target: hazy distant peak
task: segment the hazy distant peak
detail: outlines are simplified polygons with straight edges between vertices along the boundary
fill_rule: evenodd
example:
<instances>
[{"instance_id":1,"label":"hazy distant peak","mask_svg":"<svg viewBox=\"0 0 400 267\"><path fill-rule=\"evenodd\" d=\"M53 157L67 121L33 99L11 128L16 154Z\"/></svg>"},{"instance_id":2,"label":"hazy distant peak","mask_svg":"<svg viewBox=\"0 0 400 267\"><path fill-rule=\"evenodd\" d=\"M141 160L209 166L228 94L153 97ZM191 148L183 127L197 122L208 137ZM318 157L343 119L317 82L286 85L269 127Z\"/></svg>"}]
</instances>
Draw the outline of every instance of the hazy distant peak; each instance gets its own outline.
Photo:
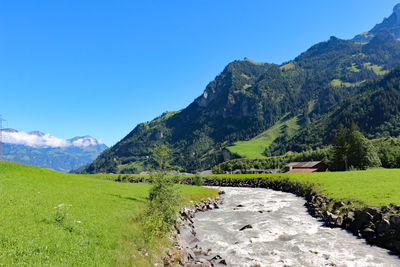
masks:
<instances>
[{"instance_id":1,"label":"hazy distant peak","mask_svg":"<svg viewBox=\"0 0 400 267\"><path fill-rule=\"evenodd\" d=\"M61 147L87 147L91 146L104 145L102 140L98 140L90 136L75 137L67 140L62 138L60 138L38 131L34 131L28 132L20 131L13 129L2 129L2 141L3 143L23 145L31 147L50 147L54 148Z\"/></svg>"},{"instance_id":2,"label":"hazy distant peak","mask_svg":"<svg viewBox=\"0 0 400 267\"><path fill-rule=\"evenodd\" d=\"M73 146L82 147L94 146L103 144L103 142L100 138L99 140L87 135L88 136L77 137L71 138L73 139L68 139L67 141L71 142Z\"/></svg>"},{"instance_id":3,"label":"hazy distant peak","mask_svg":"<svg viewBox=\"0 0 400 267\"><path fill-rule=\"evenodd\" d=\"M45 136L46 134L42 132L38 131L32 131L28 133L28 134L32 135L41 136Z\"/></svg>"},{"instance_id":4,"label":"hazy distant peak","mask_svg":"<svg viewBox=\"0 0 400 267\"><path fill-rule=\"evenodd\" d=\"M17 130L10 128L5 128L0 130L3 132L19 132Z\"/></svg>"}]
</instances>

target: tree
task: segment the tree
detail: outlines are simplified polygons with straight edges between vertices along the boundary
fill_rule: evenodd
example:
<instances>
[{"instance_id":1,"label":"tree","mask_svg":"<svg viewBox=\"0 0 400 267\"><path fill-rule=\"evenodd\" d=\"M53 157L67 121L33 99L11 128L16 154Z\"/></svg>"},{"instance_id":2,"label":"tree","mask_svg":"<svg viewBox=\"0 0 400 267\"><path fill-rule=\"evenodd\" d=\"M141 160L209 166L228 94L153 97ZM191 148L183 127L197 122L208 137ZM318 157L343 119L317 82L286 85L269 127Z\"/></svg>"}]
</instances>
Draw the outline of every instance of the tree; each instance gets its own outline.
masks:
<instances>
[{"instance_id":1,"label":"tree","mask_svg":"<svg viewBox=\"0 0 400 267\"><path fill-rule=\"evenodd\" d=\"M171 176L167 175L165 168L167 165L168 149L164 144L153 149L153 159L157 162L159 169L158 171L152 173L150 178L152 182L152 186L149 193L149 201L147 209L145 210L144 225L145 232L148 236L148 238L152 238L164 235L168 233L176 220L176 214L182 200L180 192L176 185L179 181L179 176Z\"/></svg>"},{"instance_id":2,"label":"tree","mask_svg":"<svg viewBox=\"0 0 400 267\"><path fill-rule=\"evenodd\" d=\"M343 124L340 124L338 128L335 136L333 140L332 154L332 170L343 171L348 169L348 159L347 157L348 151L347 134Z\"/></svg>"},{"instance_id":3,"label":"tree","mask_svg":"<svg viewBox=\"0 0 400 267\"><path fill-rule=\"evenodd\" d=\"M157 163L159 170L163 170L167 167L168 163L168 159L169 151L168 147L165 145L158 145L160 146L156 146L152 151L154 161Z\"/></svg>"},{"instance_id":4,"label":"tree","mask_svg":"<svg viewBox=\"0 0 400 267\"><path fill-rule=\"evenodd\" d=\"M353 167L357 169L365 169L369 167L377 167L381 166L381 162L379 158L375 148L370 141L366 138L364 136L359 130L357 126L354 123L351 128L350 133L348 139L348 146L349 146L347 155L348 159L348 164Z\"/></svg>"}]
</instances>

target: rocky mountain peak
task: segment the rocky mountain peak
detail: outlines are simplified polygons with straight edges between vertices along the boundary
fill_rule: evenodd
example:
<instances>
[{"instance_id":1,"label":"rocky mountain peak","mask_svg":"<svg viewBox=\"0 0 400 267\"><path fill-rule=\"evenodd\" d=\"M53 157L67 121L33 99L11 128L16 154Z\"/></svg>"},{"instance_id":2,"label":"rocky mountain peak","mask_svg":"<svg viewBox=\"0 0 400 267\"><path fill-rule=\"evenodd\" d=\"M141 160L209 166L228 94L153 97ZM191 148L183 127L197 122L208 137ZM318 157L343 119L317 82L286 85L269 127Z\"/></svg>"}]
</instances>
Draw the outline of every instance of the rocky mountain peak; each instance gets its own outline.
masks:
<instances>
[{"instance_id":1,"label":"rocky mountain peak","mask_svg":"<svg viewBox=\"0 0 400 267\"><path fill-rule=\"evenodd\" d=\"M400 38L400 4L397 4L393 9L393 13L387 18L384 19L382 23L375 25L375 27L369 31L355 36L353 40L360 42L368 42L372 40L376 35L382 31L387 31L393 34L396 40Z\"/></svg>"},{"instance_id":2,"label":"rocky mountain peak","mask_svg":"<svg viewBox=\"0 0 400 267\"><path fill-rule=\"evenodd\" d=\"M396 17L396 24L399 25L400 25L400 4L397 4L393 9L393 13Z\"/></svg>"}]
</instances>

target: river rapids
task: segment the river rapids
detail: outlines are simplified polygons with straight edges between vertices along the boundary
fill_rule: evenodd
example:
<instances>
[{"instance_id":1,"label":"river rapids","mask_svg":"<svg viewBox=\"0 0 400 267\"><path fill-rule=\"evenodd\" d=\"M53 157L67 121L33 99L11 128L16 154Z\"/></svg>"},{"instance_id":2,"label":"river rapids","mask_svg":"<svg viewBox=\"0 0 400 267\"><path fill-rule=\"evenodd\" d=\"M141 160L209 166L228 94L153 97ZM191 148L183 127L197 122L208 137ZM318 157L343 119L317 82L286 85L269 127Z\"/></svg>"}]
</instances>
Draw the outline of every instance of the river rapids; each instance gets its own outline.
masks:
<instances>
[{"instance_id":1,"label":"river rapids","mask_svg":"<svg viewBox=\"0 0 400 267\"><path fill-rule=\"evenodd\" d=\"M384 267L393 266L400 266L400 258L379 247L369 245L363 240L342 229L324 227L323 222L309 215L304 205L305 200L292 194L265 189L253 188L231 188L223 187L226 194L222 195L223 202L218 209L197 213L194 222L195 230L199 241L195 244L206 250L211 249L212 253L220 255L226 262L228 266L380 266ZM239 230L249 224L247 229Z\"/></svg>"}]
</instances>

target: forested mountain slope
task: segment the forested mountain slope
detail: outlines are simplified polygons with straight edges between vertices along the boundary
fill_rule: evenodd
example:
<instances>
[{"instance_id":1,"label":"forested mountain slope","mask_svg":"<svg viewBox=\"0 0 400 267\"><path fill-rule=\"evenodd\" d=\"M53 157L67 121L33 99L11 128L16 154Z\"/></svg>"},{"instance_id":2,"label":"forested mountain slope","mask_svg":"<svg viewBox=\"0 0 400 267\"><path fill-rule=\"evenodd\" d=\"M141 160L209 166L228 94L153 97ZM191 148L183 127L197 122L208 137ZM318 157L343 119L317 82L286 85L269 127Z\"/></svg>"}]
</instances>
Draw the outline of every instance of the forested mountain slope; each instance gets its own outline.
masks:
<instances>
[{"instance_id":1,"label":"forested mountain slope","mask_svg":"<svg viewBox=\"0 0 400 267\"><path fill-rule=\"evenodd\" d=\"M311 124L305 127L294 136L289 138L283 138L277 139L271 147L273 154L278 155L291 151L299 152L309 149L321 147L330 144L337 128L341 124L348 128L354 123L358 125L363 133L370 138L376 138L392 136L400 136L400 66L392 71L381 79L367 84L359 89L356 94L343 100L339 105L332 107L330 111L322 116Z\"/></svg>"},{"instance_id":2,"label":"forested mountain slope","mask_svg":"<svg viewBox=\"0 0 400 267\"><path fill-rule=\"evenodd\" d=\"M178 167L182 170L191 172L210 168L214 165L232 156L225 148L237 141L249 140L268 129L285 116L289 119L298 116L302 117L301 126L307 129L327 118L326 113L332 114L332 109L343 104L344 100L360 94L360 87L369 90L364 85L381 77L400 63L400 43L391 32L386 29L376 33L368 43L363 43L353 40L343 40L332 36L328 41L317 44L291 61L281 65L254 62L248 59L232 62L208 85L202 95L187 107L179 112L166 113L150 122L140 124L116 145L107 150L82 172L139 172L155 166L151 159L151 151L156 145L165 144L170 148L171 164ZM289 149L302 149L301 144L291 147L280 144L289 137L282 136L273 143L274 153L283 152ZM335 121L328 126L336 128ZM297 134L293 140L302 140ZM323 140L315 144L322 144L328 140ZM307 140L304 147L310 146Z\"/></svg>"}]
</instances>

